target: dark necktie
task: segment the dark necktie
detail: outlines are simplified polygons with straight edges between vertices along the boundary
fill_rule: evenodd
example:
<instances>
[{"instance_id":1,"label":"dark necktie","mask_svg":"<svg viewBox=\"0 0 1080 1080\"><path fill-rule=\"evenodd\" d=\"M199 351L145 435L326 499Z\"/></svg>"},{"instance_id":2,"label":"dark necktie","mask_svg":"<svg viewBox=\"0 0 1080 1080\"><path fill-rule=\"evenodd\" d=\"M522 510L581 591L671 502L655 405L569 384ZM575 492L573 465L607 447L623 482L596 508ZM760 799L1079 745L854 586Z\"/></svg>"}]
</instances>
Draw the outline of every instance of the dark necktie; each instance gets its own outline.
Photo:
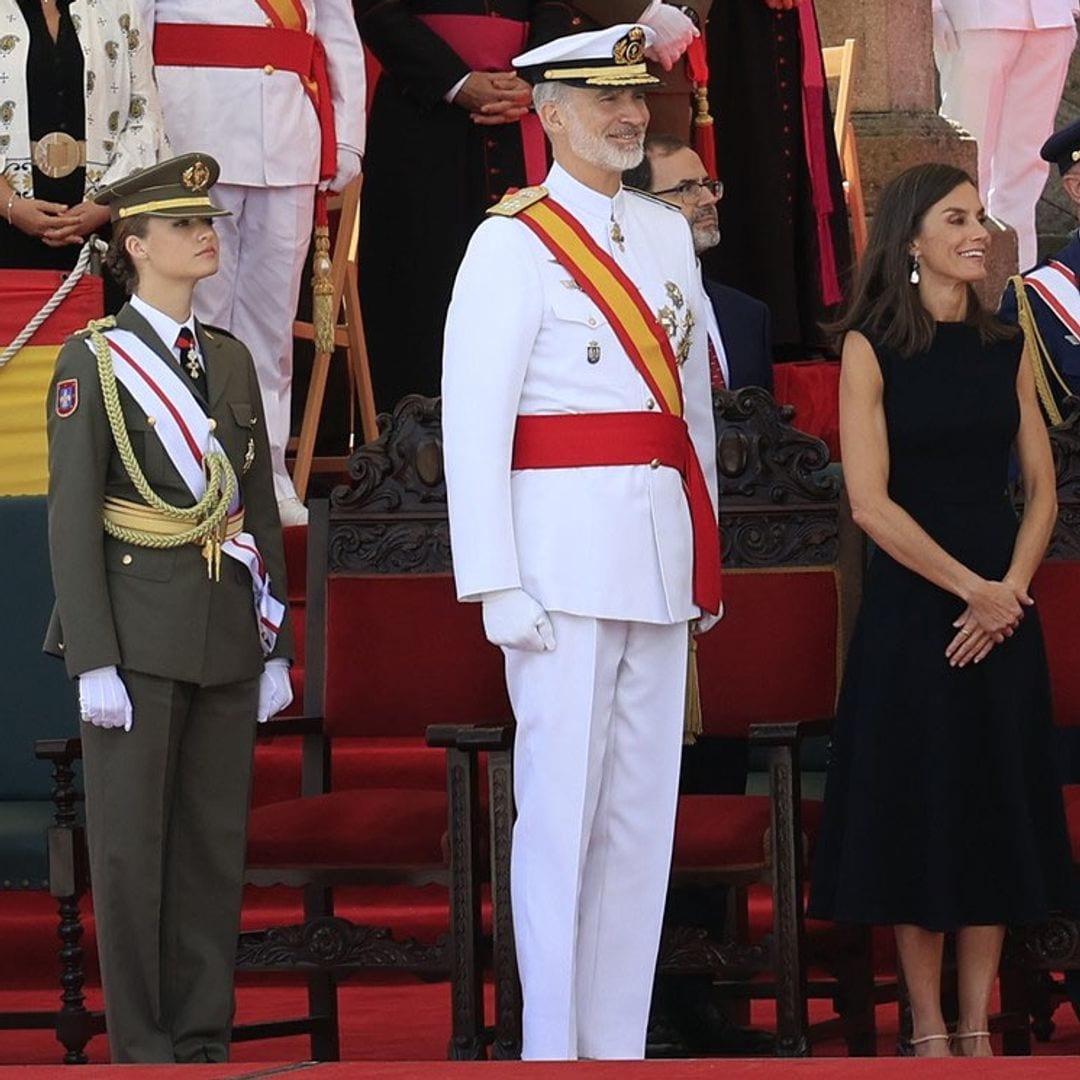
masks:
<instances>
[{"instance_id":1,"label":"dark necktie","mask_svg":"<svg viewBox=\"0 0 1080 1080\"><path fill-rule=\"evenodd\" d=\"M174 347L178 349L181 369L205 399L207 395L206 376L200 361L195 339L190 329L185 326L180 329Z\"/></svg>"},{"instance_id":2,"label":"dark necktie","mask_svg":"<svg viewBox=\"0 0 1080 1080\"><path fill-rule=\"evenodd\" d=\"M716 351L711 338L708 342L708 359L710 375L710 380L712 389L727 389L726 384Z\"/></svg>"}]
</instances>

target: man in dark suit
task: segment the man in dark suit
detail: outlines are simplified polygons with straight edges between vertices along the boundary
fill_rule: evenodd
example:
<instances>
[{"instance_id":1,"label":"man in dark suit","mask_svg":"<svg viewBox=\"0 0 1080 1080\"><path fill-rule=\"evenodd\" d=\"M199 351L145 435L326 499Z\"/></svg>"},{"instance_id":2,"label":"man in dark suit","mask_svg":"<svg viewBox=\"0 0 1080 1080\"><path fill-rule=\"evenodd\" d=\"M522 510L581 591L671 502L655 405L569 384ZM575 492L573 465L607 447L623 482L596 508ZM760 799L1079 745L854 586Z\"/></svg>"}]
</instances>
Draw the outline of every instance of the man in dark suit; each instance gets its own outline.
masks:
<instances>
[{"instance_id":1,"label":"man in dark suit","mask_svg":"<svg viewBox=\"0 0 1080 1080\"><path fill-rule=\"evenodd\" d=\"M1065 398L1080 392L1080 236L1075 232L1067 245L1053 256L1026 272L1010 279L1002 300L999 316L1007 322L1021 324L1033 351L1037 388L1045 416L1050 424L1061 423ZM1040 149L1041 158L1058 166L1064 191L1080 217L1080 121L1076 121L1050 137Z\"/></svg>"},{"instance_id":2,"label":"man in dark suit","mask_svg":"<svg viewBox=\"0 0 1080 1080\"><path fill-rule=\"evenodd\" d=\"M670 135L649 135L645 142L645 156L640 166L623 174L624 185L648 192L680 209L691 228L695 251L699 255L720 243L717 208L723 189L720 182L709 177L699 156L683 139ZM708 327L711 347L710 362L714 386L726 386L732 389L753 385L771 390L773 383L770 315L767 305L738 290L706 278L703 285L711 301L715 322Z\"/></svg>"},{"instance_id":3,"label":"man in dark suit","mask_svg":"<svg viewBox=\"0 0 1080 1080\"><path fill-rule=\"evenodd\" d=\"M57 601L45 646L79 683L92 887L112 1062L150 1063L224 1061L227 1056L255 726L288 704L292 635L286 611L283 546L258 383L248 348L224 331L201 325L191 315L194 284L217 270L218 246L211 218L223 212L208 197L218 164L207 155L188 154L131 175L96 195L111 208L114 231L108 261L134 294L115 319L101 320L67 342L59 355L49 401L49 546Z\"/></svg>"}]
</instances>

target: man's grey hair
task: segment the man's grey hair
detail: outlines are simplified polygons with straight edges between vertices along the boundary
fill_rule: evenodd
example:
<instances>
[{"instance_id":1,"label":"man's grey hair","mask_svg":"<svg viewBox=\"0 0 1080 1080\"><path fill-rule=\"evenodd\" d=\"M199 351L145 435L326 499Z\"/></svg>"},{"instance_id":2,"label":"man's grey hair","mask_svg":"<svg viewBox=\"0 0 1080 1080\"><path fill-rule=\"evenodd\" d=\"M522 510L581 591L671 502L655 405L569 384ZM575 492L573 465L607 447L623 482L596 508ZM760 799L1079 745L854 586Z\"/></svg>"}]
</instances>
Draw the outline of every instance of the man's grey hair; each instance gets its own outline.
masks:
<instances>
[{"instance_id":1,"label":"man's grey hair","mask_svg":"<svg viewBox=\"0 0 1080 1080\"><path fill-rule=\"evenodd\" d=\"M566 84L555 81L540 81L533 86L532 95L534 107L538 110L540 106L546 102L562 103L570 99L570 88Z\"/></svg>"}]
</instances>

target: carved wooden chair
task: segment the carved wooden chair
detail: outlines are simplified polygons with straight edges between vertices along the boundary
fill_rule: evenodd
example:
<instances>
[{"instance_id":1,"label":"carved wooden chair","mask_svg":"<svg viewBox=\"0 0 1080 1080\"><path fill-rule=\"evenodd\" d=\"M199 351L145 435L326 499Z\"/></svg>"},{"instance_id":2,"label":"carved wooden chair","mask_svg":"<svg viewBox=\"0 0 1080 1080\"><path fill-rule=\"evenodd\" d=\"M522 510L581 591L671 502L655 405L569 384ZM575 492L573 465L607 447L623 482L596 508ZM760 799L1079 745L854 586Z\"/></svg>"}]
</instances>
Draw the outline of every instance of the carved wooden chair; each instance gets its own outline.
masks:
<instances>
[{"instance_id":1,"label":"carved wooden chair","mask_svg":"<svg viewBox=\"0 0 1080 1080\"><path fill-rule=\"evenodd\" d=\"M1050 432L1057 477L1059 515L1047 557L1032 583L1045 639L1052 684L1055 722L1072 740L1073 770L1080 768L1080 640L1076 630L1076 614L1080 606L1080 399L1070 398L1064 422ZM1031 1017L1030 1029L1040 1041L1050 1040L1054 1030L1053 1012L1068 999L1080 1010L1080 917L1061 913L1042 925L1009 930L1004 951L1001 980L1002 1006ZM1077 883L1077 896L1080 901L1080 783L1076 774L1066 775L1063 791ZM1006 1053L1030 1053L1030 1033L1026 1028L1006 1032ZM1051 975L1062 972L1071 973L1069 992Z\"/></svg>"},{"instance_id":2,"label":"carved wooden chair","mask_svg":"<svg viewBox=\"0 0 1080 1080\"><path fill-rule=\"evenodd\" d=\"M286 885L303 890L304 923L241 933L238 971L301 971L308 977L309 1011L303 1018L236 1028L238 1040L308 1032L315 1059L338 1058L337 981L363 970L401 970L451 982L452 1058L483 1055L482 964L485 948L480 929L479 796L476 753L458 728L467 723L502 722L509 715L499 654L485 642L477 607L457 604L449 564L438 402L411 396L400 403L392 417L383 416L380 439L358 450L350 460L350 483L311 507L308 541L306 716L266 724L266 737L281 743L293 770L291 796L254 806L249 824L248 882L259 886ZM442 885L447 891L445 931L433 940L400 939L388 927L357 926L335 914L334 891L338 886L376 884L402 886ZM425 730L433 721L443 723L426 746Z\"/></svg>"},{"instance_id":3,"label":"carved wooden chair","mask_svg":"<svg viewBox=\"0 0 1080 1080\"><path fill-rule=\"evenodd\" d=\"M817 804L801 800L799 754L808 739L828 732L838 686L839 662L860 594L862 546L842 503L839 480L820 473L829 460L824 444L791 428L791 407L777 406L766 390L718 391L716 405L727 614L717 628L699 641L698 657L705 735L736 734L766 754L769 795L690 795L681 797L675 840L672 885L705 884L726 886L731 897L725 934L714 927L667 925L660 951L660 973L710 975L718 988L739 997L775 997L778 1006L777 1052L788 1056L809 1052L808 996L833 998L839 1017L825 1027L845 1033L854 1052L874 1053L873 1004L882 994L875 988L867 932L823 925L807 929L804 917L804 874L818 819ZM510 1058L520 1051L520 997L514 960L509 885L509 860L512 818L511 731L491 732L488 743L496 1005L495 1054ZM770 887L772 899L772 932L754 941L746 937L746 889L756 883ZM811 964L823 974L810 980Z\"/></svg>"}]
</instances>

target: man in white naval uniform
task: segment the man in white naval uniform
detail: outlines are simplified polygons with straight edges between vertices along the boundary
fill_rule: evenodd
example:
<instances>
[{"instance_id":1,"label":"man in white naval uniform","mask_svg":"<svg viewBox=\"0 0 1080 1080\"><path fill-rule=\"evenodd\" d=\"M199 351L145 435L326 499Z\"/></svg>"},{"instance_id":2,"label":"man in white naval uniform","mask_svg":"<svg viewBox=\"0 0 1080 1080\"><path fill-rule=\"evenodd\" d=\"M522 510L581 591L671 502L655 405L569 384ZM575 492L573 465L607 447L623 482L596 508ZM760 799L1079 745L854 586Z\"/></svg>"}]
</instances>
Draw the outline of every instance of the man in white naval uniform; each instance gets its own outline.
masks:
<instances>
[{"instance_id":1,"label":"man in white naval uniform","mask_svg":"<svg viewBox=\"0 0 1080 1080\"><path fill-rule=\"evenodd\" d=\"M349 0L138 0L146 31L154 37L156 73L168 135L176 154L197 148L212 152L222 167L215 195L231 215L220 231L220 270L214 281L198 286L194 303L199 320L228 329L248 345L255 363L263 400L282 524L303 524L307 519L285 466L285 448L289 437L293 352L292 332L305 258L311 237L316 189L321 181L338 191L359 174L365 138L365 75L362 48ZM318 112L307 85L321 73L313 58L322 47L330 87L320 86L321 103Z\"/></svg>"},{"instance_id":2,"label":"man in white naval uniform","mask_svg":"<svg viewBox=\"0 0 1080 1080\"><path fill-rule=\"evenodd\" d=\"M1048 165L1039 158L1039 148L1052 131L1076 37L1077 0L932 0L935 57L940 74L941 115L957 122L978 141L979 190L990 215L1017 230L1020 270L1033 266L1037 259L1035 209L1047 177Z\"/></svg>"},{"instance_id":3,"label":"man in white naval uniform","mask_svg":"<svg viewBox=\"0 0 1080 1080\"><path fill-rule=\"evenodd\" d=\"M524 1059L641 1058L671 855L684 707L689 622L707 630L720 608L714 429L704 328L706 305L688 228L679 226L676 209L620 187L620 172L640 160L648 113L639 84L651 81L641 57L652 31L625 25L557 40L516 58L515 66L529 82L556 160L543 186L508 196L476 231L459 271L445 329L443 429L454 568L459 599L482 601L486 636L503 649L516 724L512 903L518 959L524 994ZM638 343L619 336L624 311L637 309L669 355L673 381L664 397L634 359ZM569 254L559 259L534 228L546 212L569 224ZM612 263L642 303L629 309L605 275ZM584 255L599 250L591 281L570 256ZM675 448L649 439L670 423L678 439ZM675 464L681 449L692 500ZM604 296L597 303L590 290L602 279Z\"/></svg>"}]
</instances>

